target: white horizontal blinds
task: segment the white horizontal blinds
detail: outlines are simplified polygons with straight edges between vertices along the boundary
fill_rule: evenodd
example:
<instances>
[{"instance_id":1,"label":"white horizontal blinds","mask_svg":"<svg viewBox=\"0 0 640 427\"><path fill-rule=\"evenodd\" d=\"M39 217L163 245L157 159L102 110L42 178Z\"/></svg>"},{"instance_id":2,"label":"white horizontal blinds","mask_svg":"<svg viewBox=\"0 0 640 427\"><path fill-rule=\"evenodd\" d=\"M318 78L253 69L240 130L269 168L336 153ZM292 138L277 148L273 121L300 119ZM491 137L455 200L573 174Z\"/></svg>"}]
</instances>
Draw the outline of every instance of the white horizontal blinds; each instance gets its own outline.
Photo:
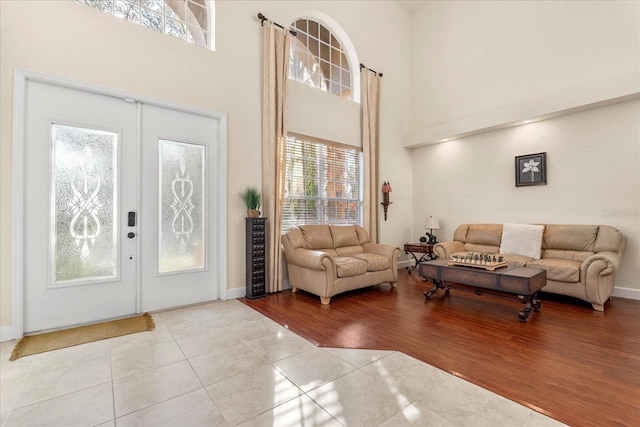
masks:
<instances>
[{"instance_id":1,"label":"white horizontal blinds","mask_svg":"<svg viewBox=\"0 0 640 427\"><path fill-rule=\"evenodd\" d=\"M82 3L128 21L137 23L153 30L158 31L200 46L207 47L208 43L208 19L207 6L204 0L75 0L79 3Z\"/></svg>"},{"instance_id":2,"label":"white horizontal blinds","mask_svg":"<svg viewBox=\"0 0 640 427\"><path fill-rule=\"evenodd\" d=\"M299 19L292 25L296 31L296 35L291 44L290 51L289 78L344 98L351 99L351 75L346 55L340 43L331 31L321 24L313 20L307 19Z\"/></svg>"},{"instance_id":3,"label":"white horizontal blinds","mask_svg":"<svg viewBox=\"0 0 640 427\"><path fill-rule=\"evenodd\" d=\"M282 229L285 231L292 226L303 224L362 224L363 178L363 155L361 150L304 137L300 137L290 134L287 139L286 154L285 188Z\"/></svg>"}]
</instances>

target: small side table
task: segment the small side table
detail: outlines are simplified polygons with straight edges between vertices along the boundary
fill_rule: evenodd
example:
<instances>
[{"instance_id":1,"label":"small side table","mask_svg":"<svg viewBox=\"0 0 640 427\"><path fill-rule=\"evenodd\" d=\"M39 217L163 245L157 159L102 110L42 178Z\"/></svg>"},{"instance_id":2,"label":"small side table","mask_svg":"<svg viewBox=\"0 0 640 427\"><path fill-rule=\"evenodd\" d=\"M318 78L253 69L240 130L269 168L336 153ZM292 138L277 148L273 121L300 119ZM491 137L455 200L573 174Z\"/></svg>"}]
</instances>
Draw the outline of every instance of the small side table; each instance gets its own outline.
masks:
<instances>
[{"instance_id":1,"label":"small side table","mask_svg":"<svg viewBox=\"0 0 640 427\"><path fill-rule=\"evenodd\" d=\"M405 267L409 274L413 271L418 268L420 263L426 261L437 259L433 252L434 244L424 243L404 243L404 249L405 253L411 255L416 263L411 267ZM421 254L419 260L416 253Z\"/></svg>"}]
</instances>

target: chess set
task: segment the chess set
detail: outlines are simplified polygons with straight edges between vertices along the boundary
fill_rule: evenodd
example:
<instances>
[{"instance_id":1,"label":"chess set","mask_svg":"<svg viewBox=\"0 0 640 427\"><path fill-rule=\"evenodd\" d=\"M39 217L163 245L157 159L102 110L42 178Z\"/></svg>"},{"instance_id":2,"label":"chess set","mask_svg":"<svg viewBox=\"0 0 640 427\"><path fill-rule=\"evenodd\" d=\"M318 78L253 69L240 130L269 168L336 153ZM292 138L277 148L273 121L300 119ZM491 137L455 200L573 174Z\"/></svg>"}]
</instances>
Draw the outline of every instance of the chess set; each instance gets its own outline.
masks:
<instances>
[{"instance_id":1,"label":"chess set","mask_svg":"<svg viewBox=\"0 0 640 427\"><path fill-rule=\"evenodd\" d=\"M468 252L466 253L461 253L453 254L449 260L448 265L466 266L480 268L491 271L495 270L498 268L508 266L508 263L504 260L503 256L479 252Z\"/></svg>"}]
</instances>

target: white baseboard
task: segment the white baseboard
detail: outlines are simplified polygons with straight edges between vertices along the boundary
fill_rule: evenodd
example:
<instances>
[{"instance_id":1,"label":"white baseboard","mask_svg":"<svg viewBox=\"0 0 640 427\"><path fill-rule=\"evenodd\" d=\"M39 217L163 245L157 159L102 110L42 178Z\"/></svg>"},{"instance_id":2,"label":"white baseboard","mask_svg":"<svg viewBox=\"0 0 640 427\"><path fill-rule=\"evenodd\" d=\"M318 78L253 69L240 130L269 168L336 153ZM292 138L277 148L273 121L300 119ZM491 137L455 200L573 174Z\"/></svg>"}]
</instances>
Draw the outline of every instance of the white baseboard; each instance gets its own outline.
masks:
<instances>
[{"instance_id":1,"label":"white baseboard","mask_svg":"<svg viewBox=\"0 0 640 427\"><path fill-rule=\"evenodd\" d=\"M239 287L235 288L227 289L227 300L241 298L245 297L246 293L246 287L242 286L244 287Z\"/></svg>"},{"instance_id":2,"label":"white baseboard","mask_svg":"<svg viewBox=\"0 0 640 427\"><path fill-rule=\"evenodd\" d=\"M0 342L3 342L21 338L21 337L16 336L13 326L9 325L11 326L4 326L0 327Z\"/></svg>"},{"instance_id":3,"label":"white baseboard","mask_svg":"<svg viewBox=\"0 0 640 427\"><path fill-rule=\"evenodd\" d=\"M397 264L398 268L400 268L413 267L414 263L412 260L407 260L403 261L399 261Z\"/></svg>"},{"instance_id":4,"label":"white baseboard","mask_svg":"<svg viewBox=\"0 0 640 427\"><path fill-rule=\"evenodd\" d=\"M615 287L612 296L616 297L629 299L636 300L640 300L640 289L627 288L621 287Z\"/></svg>"}]
</instances>

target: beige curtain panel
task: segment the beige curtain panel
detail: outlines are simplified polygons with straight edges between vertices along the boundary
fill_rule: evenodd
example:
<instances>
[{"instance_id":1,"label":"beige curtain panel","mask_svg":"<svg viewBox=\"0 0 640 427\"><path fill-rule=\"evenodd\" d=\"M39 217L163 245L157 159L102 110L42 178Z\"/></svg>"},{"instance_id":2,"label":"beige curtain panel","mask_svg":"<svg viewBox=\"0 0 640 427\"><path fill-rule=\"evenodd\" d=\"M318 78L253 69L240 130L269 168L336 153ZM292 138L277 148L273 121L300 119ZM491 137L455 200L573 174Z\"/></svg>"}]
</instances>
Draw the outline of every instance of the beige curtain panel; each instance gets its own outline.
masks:
<instances>
[{"instance_id":1,"label":"beige curtain panel","mask_svg":"<svg viewBox=\"0 0 640 427\"><path fill-rule=\"evenodd\" d=\"M362 107L362 141L364 160L364 212L363 225L369 234L371 242L378 243L378 214L380 207L378 201L379 153L379 129L381 76L365 67L361 67L362 97L361 103Z\"/></svg>"},{"instance_id":2,"label":"beige curtain panel","mask_svg":"<svg viewBox=\"0 0 640 427\"><path fill-rule=\"evenodd\" d=\"M263 21L264 41L264 65L262 119L262 173L263 215L268 218L267 265L267 275L266 292L276 292L283 289L282 280L283 260L280 243L284 188L286 121L286 111L290 35L289 31L281 29L269 21Z\"/></svg>"}]
</instances>

